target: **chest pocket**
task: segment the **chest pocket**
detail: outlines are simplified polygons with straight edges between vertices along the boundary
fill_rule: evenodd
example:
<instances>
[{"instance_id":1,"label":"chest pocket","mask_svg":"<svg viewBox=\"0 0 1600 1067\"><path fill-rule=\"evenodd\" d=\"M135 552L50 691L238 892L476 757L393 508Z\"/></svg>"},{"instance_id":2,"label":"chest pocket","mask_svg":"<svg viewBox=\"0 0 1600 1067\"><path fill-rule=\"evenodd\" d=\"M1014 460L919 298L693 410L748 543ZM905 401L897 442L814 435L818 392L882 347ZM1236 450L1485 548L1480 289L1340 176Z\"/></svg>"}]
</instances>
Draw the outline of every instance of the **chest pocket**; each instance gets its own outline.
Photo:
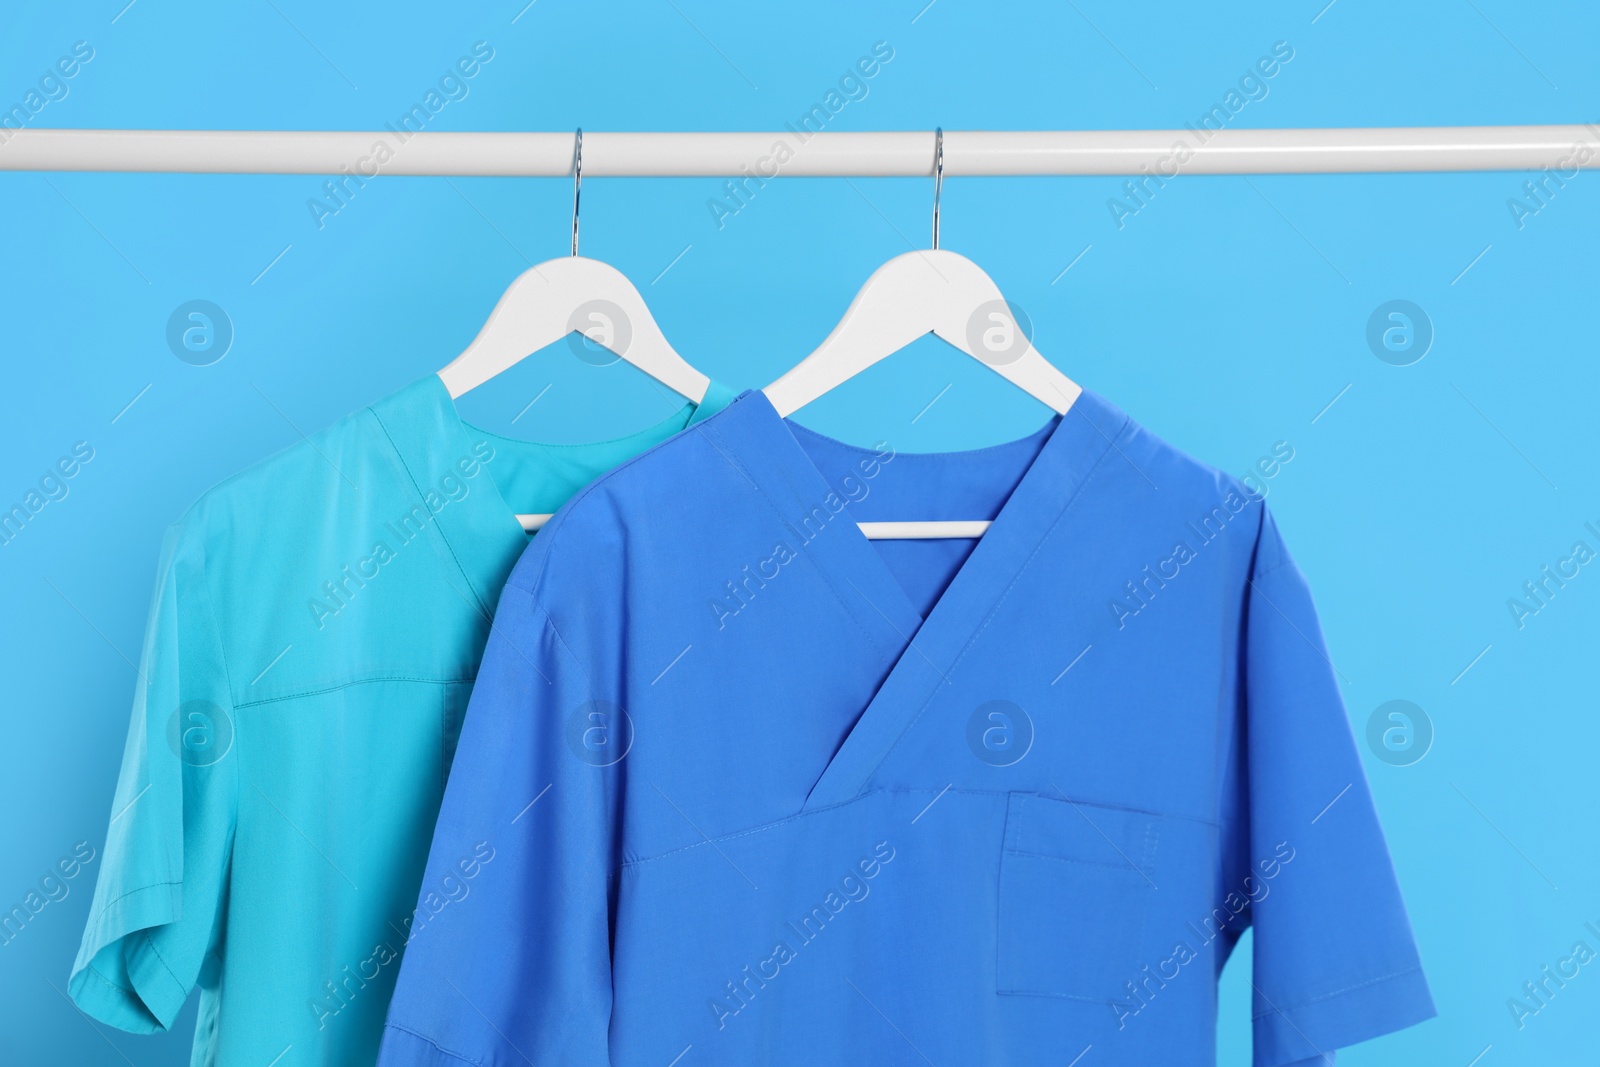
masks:
<instances>
[{"instance_id":1,"label":"chest pocket","mask_svg":"<svg viewBox=\"0 0 1600 1067\"><path fill-rule=\"evenodd\" d=\"M998 904L997 992L1004 995L1054 996L1106 1003L1124 995L1124 984L1139 977L1146 917L1158 882L1155 867L1160 821L1154 814L1022 793L1009 795L1001 865Z\"/></svg>"}]
</instances>

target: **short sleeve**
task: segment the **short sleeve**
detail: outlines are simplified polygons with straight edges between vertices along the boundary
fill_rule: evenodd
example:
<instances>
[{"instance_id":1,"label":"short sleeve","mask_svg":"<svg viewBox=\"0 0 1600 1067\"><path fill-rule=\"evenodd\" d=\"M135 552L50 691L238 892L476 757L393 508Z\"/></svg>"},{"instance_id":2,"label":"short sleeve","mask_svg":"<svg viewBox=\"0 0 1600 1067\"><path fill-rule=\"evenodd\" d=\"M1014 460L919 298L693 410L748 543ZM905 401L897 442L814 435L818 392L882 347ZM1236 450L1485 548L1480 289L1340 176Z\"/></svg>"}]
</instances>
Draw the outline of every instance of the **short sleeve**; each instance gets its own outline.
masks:
<instances>
[{"instance_id":1,"label":"short sleeve","mask_svg":"<svg viewBox=\"0 0 1600 1067\"><path fill-rule=\"evenodd\" d=\"M1398 884L1308 588L1268 513L1264 518L1246 598L1244 758L1250 868L1246 877L1254 936L1254 1065L1264 1067L1331 1061L1334 1050L1421 1022L1435 1014Z\"/></svg>"},{"instance_id":2,"label":"short sleeve","mask_svg":"<svg viewBox=\"0 0 1600 1067\"><path fill-rule=\"evenodd\" d=\"M133 710L90 915L68 984L72 998L88 1015L129 1032L153 1032L167 1028L178 1013L216 945L235 820L237 755L233 751L233 710L225 664L206 581L204 537L191 521L168 529L139 665Z\"/></svg>"},{"instance_id":3,"label":"short sleeve","mask_svg":"<svg viewBox=\"0 0 1600 1067\"><path fill-rule=\"evenodd\" d=\"M461 1063L607 1065L612 996L610 934L617 846L617 768L631 744L631 726L591 656L577 656L532 593L510 584L502 594L454 758L382 1043L379 1067L461 1067Z\"/></svg>"}]
</instances>

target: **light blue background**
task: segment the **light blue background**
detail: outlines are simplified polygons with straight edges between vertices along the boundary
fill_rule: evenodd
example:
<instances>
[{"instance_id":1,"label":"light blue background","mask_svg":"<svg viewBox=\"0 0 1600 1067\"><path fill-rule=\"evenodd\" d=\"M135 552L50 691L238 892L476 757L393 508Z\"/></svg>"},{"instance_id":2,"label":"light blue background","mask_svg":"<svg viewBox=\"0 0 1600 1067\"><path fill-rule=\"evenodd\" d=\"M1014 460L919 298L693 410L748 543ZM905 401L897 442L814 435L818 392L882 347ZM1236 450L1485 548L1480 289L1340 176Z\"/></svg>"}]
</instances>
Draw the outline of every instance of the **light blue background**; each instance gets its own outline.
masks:
<instances>
[{"instance_id":1,"label":"light blue background","mask_svg":"<svg viewBox=\"0 0 1600 1067\"><path fill-rule=\"evenodd\" d=\"M1039 349L1182 449L1238 475L1285 440L1295 457L1269 484L1270 502L1315 590L1357 733L1383 701L1408 698L1426 710L1437 736L1424 760L1397 768L1364 751L1441 1017L1345 1054L1348 1064L1555 1064L1593 1056L1600 1033L1600 961L1588 965L1519 1031L1506 1002L1600 926L1600 741L1595 692L1600 566L1589 565L1519 631L1506 602L1600 523L1594 344L1600 176L1584 172L1519 229L1507 205L1528 174L1177 178L1119 230L1106 207L1121 179L953 179L945 185L944 246L974 257L1031 317ZM96 52L36 126L370 130L406 111L478 39L496 55L429 127L442 130L773 130L810 109L880 39L895 55L829 129L1175 128L1207 111L1280 39L1295 55L1231 124L1238 128L1579 122L1600 116L1600 11L1576 1L1449 0L1403 5L1347 0L1202 6L971 2L715 6L702 0L409 6L253 0L239 5L102 0L0 10L0 103L9 108L78 39ZM79 840L102 847L162 529L209 485L442 365L469 342L508 280L531 263L566 252L570 184L561 180L380 178L319 230L305 204L321 187L313 178L0 174L4 375L0 501L9 508L79 439L95 457L0 555L4 689L0 903L8 910ZM874 266L928 239L929 180L777 180L719 230L707 206L720 180L592 180L584 186L583 249L633 277L679 351L730 386L762 386L820 342ZM982 368L927 340L807 410L821 431L913 449L966 447L1015 437L1039 424L1043 411ZM138 1039L88 1022L62 996L99 860L0 951L0 1062L156 1065L186 1063L194 1004L171 1034ZM628 367L590 367L559 345L468 398L470 414L502 428L549 383L512 431L553 440L619 434L666 415L670 401ZM163 336L172 309L198 297L225 307L237 334L225 359L201 369L175 359ZM1364 340L1370 312L1394 297L1419 303L1437 331L1427 358L1404 368L1380 362ZM1249 1063L1247 950L1226 975L1220 1062Z\"/></svg>"}]
</instances>

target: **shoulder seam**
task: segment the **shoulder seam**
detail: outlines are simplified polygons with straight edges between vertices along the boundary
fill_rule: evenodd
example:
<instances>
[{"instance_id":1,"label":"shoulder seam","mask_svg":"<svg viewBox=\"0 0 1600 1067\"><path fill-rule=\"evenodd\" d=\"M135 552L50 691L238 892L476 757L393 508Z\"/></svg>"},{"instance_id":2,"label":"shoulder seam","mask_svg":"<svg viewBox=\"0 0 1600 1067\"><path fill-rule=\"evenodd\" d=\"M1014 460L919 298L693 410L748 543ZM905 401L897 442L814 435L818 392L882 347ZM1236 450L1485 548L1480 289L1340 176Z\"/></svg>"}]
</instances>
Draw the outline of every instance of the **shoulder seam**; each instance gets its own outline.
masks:
<instances>
[{"instance_id":1,"label":"shoulder seam","mask_svg":"<svg viewBox=\"0 0 1600 1067\"><path fill-rule=\"evenodd\" d=\"M227 644L215 611L214 598L209 575L209 537L205 536L207 523L203 517L200 544L200 578L205 600L206 624L210 629L221 663L225 688L232 714L236 714L239 706L229 662ZM220 891L226 893L231 885L233 845L238 826L240 775L236 766L231 776L232 785L226 838L228 854L227 865L223 876L224 883ZM177 983L177 978L162 960L163 966ZM150 942L151 951L155 952L154 943Z\"/></svg>"},{"instance_id":2,"label":"shoulder seam","mask_svg":"<svg viewBox=\"0 0 1600 1067\"><path fill-rule=\"evenodd\" d=\"M548 607L544 605L535 591L508 585L508 589L513 589L527 597L532 608L542 618L541 629L547 628L591 692L598 692L602 689L590 674L587 666L560 632ZM545 677L542 671L535 666L536 672ZM545 678L548 685L550 679Z\"/></svg>"},{"instance_id":3,"label":"shoulder seam","mask_svg":"<svg viewBox=\"0 0 1600 1067\"><path fill-rule=\"evenodd\" d=\"M205 598L205 607L207 623L216 641L219 656L222 662L224 681L231 705L236 709L239 705L235 693L227 646L221 628L218 624L214 604L215 599L209 577L209 550L207 532L203 527L207 524L201 519L202 528L199 532L201 552L200 567L200 576Z\"/></svg>"},{"instance_id":4,"label":"shoulder seam","mask_svg":"<svg viewBox=\"0 0 1600 1067\"><path fill-rule=\"evenodd\" d=\"M1285 559L1285 560L1251 576L1251 582L1263 579L1287 568L1295 566L1295 562L1291 559Z\"/></svg>"},{"instance_id":5,"label":"shoulder seam","mask_svg":"<svg viewBox=\"0 0 1600 1067\"><path fill-rule=\"evenodd\" d=\"M705 427L731 409L731 405L702 422L691 425L653 446L613 467L592 481L571 498L557 512L563 519L569 511L574 510L593 492L642 461L691 437L701 436ZM537 573L524 585L518 582L515 568L507 581L507 586L521 589L538 599L536 591L549 565L549 556L554 544L548 535L555 532L549 525L562 526L553 521L533 539L536 546L542 542L548 546L542 553Z\"/></svg>"}]
</instances>

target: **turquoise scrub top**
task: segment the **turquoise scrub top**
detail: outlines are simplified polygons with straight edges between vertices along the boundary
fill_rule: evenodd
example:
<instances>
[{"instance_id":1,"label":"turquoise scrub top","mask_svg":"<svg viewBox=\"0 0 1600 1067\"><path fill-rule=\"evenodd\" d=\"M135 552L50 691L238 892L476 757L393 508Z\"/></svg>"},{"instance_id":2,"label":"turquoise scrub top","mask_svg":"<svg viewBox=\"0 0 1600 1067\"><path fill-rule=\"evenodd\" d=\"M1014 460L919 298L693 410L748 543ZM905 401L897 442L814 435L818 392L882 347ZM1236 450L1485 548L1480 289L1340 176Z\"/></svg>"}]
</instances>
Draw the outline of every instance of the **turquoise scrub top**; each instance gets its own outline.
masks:
<instances>
[{"instance_id":1,"label":"turquoise scrub top","mask_svg":"<svg viewBox=\"0 0 1600 1067\"><path fill-rule=\"evenodd\" d=\"M168 1028L194 987L202 991L192 1062L289 1066L373 1063L403 948L423 922L414 914L430 839L465 708L501 586L529 540L514 514L552 512L592 478L725 406L734 394L715 383L704 400L635 435L597 444L551 445L501 438L463 423L438 377L431 375L209 490L167 534L139 669L133 712L92 909L70 980L71 995L86 1014L127 1031L152 1032ZM468 858L475 867L492 863L487 853Z\"/></svg>"},{"instance_id":2,"label":"turquoise scrub top","mask_svg":"<svg viewBox=\"0 0 1600 1067\"><path fill-rule=\"evenodd\" d=\"M1067 413L1023 440L960 454L853 448L786 422L758 392L589 485L537 537L507 581L474 692L419 899L431 920L408 950L389 1016L381 1067L569 1065L1056 1065L1060 1067L1209 1067L1215 1060L1219 973L1246 928L1252 928L1255 1067L1326 1067L1336 1050L1429 1018L1434 1008L1310 593L1263 502L1237 481L1182 454L1089 391ZM866 540L857 521L995 519L981 540ZM709 522L685 524L672 511L688 486Z\"/></svg>"}]
</instances>

